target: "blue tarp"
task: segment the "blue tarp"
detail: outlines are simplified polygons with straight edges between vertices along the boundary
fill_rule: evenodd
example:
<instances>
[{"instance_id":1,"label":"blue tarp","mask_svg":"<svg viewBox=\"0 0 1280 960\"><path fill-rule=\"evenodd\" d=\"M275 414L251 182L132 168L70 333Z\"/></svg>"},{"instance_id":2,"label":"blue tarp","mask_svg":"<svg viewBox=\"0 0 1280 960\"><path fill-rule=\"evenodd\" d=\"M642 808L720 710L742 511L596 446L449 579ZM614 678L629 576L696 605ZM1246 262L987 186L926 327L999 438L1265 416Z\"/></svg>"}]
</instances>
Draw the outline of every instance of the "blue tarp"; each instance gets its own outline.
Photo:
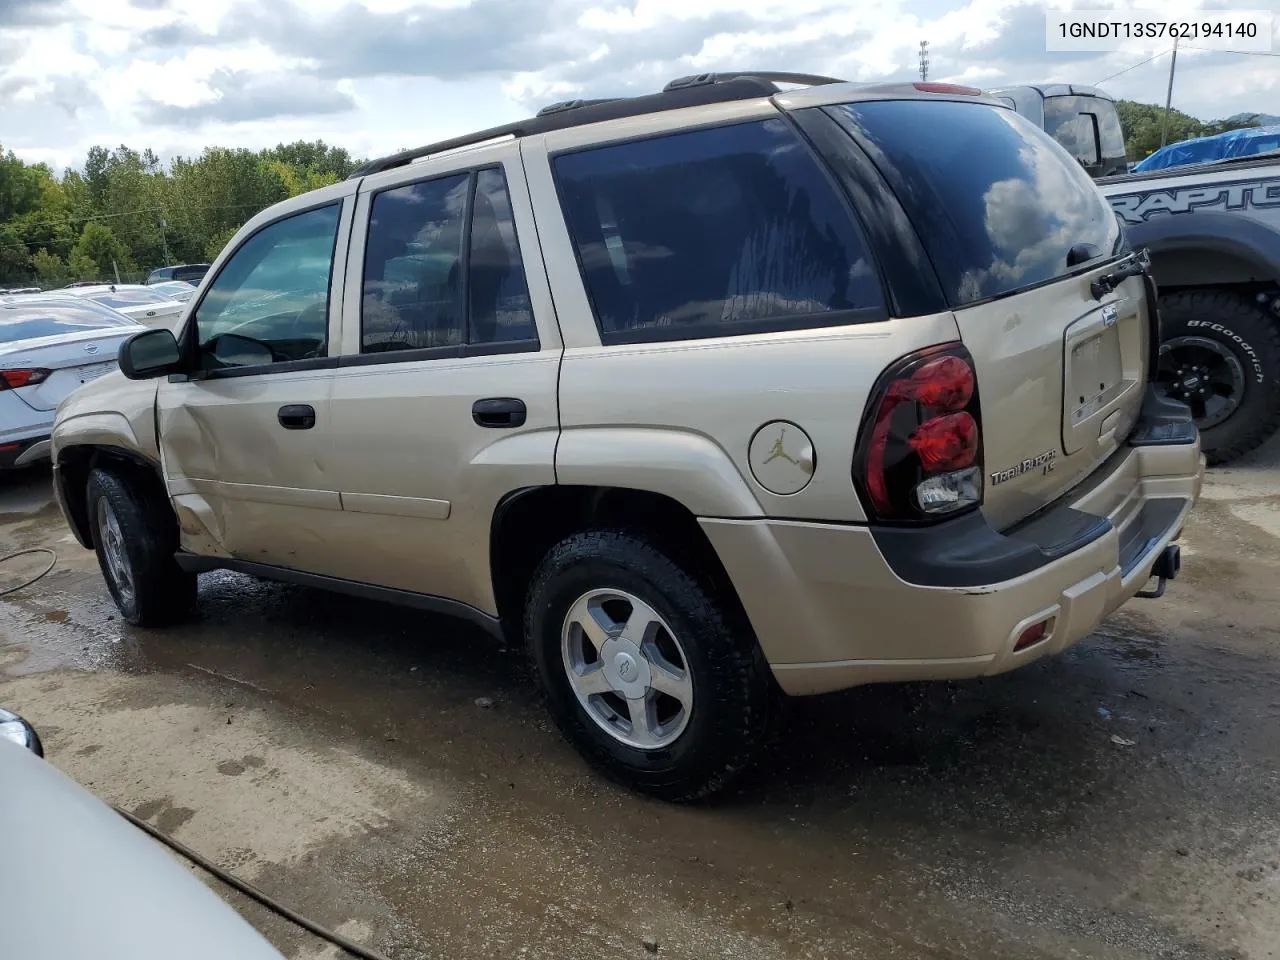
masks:
<instances>
[{"instance_id":1,"label":"blue tarp","mask_svg":"<svg viewBox=\"0 0 1280 960\"><path fill-rule=\"evenodd\" d=\"M1189 164L1210 162L1229 158L1247 156L1280 150L1280 125L1235 130L1213 136L1192 139L1169 145L1158 150L1134 166L1134 172L1142 172Z\"/></svg>"}]
</instances>

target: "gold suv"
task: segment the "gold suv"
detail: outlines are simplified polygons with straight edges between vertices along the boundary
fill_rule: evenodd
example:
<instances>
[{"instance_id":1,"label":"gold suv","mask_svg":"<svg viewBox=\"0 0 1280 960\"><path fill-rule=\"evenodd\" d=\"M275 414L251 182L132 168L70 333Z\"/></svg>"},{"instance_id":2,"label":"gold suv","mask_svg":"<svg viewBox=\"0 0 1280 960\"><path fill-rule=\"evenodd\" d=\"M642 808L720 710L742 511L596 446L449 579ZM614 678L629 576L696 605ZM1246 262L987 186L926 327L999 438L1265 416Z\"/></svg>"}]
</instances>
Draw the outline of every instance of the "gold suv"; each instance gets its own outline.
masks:
<instances>
[{"instance_id":1,"label":"gold suv","mask_svg":"<svg viewBox=\"0 0 1280 960\"><path fill-rule=\"evenodd\" d=\"M1086 174L1061 146L1006 107L967 88L934 84L867 86L787 73L688 77L649 97L556 104L530 120L374 161L343 182L266 209L243 227L206 274L177 334L149 329L121 347L120 371L76 391L61 405L52 437L59 502L80 543L96 550L110 590L126 620L144 626L174 620L193 609L198 572L221 568L442 610L524 643L559 728L595 765L632 786L675 800L709 795L742 769L769 726L778 694L815 694L869 682L986 676L1062 651L1134 594L1158 595L1178 570L1176 539L1200 489L1204 461L1189 410L1151 390L1160 327L1146 264Z\"/></svg>"}]
</instances>

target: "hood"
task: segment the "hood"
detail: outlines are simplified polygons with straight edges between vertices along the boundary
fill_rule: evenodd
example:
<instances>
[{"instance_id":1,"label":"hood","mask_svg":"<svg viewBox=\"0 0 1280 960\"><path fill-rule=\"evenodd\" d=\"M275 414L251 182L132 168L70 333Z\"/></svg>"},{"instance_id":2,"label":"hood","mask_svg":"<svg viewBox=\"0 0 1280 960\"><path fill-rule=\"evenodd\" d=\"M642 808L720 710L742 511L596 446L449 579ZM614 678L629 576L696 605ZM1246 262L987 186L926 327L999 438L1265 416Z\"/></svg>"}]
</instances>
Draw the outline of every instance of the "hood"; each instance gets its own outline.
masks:
<instances>
[{"instance_id":1,"label":"hood","mask_svg":"<svg viewBox=\"0 0 1280 960\"><path fill-rule=\"evenodd\" d=\"M252 926L164 849L46 761L11 742L0 740L0 859L6 875L0 910L5 960L199 960L284 960Z\"/></svg>"}]
</instances>

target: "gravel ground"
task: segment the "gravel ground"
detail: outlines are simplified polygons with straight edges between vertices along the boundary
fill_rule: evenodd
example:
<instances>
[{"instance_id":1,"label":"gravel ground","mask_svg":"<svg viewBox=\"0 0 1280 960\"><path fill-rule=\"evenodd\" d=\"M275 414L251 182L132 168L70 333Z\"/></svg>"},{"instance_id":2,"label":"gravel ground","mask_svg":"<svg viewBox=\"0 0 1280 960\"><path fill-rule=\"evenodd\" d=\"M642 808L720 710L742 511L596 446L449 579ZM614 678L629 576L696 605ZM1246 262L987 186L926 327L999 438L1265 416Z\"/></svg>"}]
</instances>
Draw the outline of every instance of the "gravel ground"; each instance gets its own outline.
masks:
<instances>
[{"instance_id":1,"label":"gravel ground","mask_svg":"<svg viewBox=\"0 0 1280 960\"><path fill-rule=\"evenodd\" d=\"M439 617L221 573L202 578L202 618L181 628L146 633L123 626L109 602L93 557L72 541L49 497L47 470L0 476L0 552L44 544L59 552L57 568L35 587L0 601L0 701L41 728L50 761L105 799L126 807L317 920L398 960L414 958L592 958L658 955L673 958L1272 958L1280 951L1280 441L1240 466L1214 471L1184 539L1184 573L1161 601L1134 601L1064 656L978 682L873 687L791 703L780 741L736 792L710 807L677 808L639 798L598 779L552 731L523 675L520 658L466 627ZM335 958L341 955L210 880L291 959ZM0 588L40 568L35 558L0 566Z\"/></svg>"}]
</instances>

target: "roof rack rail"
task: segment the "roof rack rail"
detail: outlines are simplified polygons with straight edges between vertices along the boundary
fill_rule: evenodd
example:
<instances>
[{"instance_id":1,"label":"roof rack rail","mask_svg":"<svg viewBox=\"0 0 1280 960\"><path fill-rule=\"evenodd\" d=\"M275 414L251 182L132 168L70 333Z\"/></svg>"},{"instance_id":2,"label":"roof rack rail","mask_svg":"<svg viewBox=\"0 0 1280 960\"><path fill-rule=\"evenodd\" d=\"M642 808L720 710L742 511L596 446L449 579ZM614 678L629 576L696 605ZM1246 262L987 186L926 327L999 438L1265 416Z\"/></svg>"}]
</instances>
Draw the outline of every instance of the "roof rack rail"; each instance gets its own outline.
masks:
<instances>
[{"instance_id":1,"label":"roof rack rail","mask_svg":"<svg viewBox=\"0 0 1280 960\"><path fill-rule=\"evenodd\" d=\"M679 78L668 83L660 93L621 98L580 99L557 102L541 109L535 117L403 151L368 162L353 172L348 179L354 179L403 166L423 158L508 137L519 138L592 123L730 101L769 97L779 92L778 83L821 85L846 82L835 78L806 74L760 71L734 73L708 73Z\"/></svg>"},{"instance_id":2,"label":"roof rack rail","mask_svg":"<svg viewBox=\"0 0 1280 960\"><path fill-rule=\"evenodd\" d=\"M774 84L787 83L814 86L848 82L840 79L819 75L770 71L742 71L738 72L706 73L686 76L671 81L663 88L663 92L725 82L738 79L753 79Z\"/></svg>"},{"instance_id":3,"label":"roof rack rail","mask_svg":"<svg viewBox=\"0 0 1280 960\"><path fill-rule=\"evenodd\" d=\"M560 112L598 104L614 102L622 98L600 98L596 99L575 99L557 102L542 108L534 115L538 118Z\"/></svg>"}]
</instances>

